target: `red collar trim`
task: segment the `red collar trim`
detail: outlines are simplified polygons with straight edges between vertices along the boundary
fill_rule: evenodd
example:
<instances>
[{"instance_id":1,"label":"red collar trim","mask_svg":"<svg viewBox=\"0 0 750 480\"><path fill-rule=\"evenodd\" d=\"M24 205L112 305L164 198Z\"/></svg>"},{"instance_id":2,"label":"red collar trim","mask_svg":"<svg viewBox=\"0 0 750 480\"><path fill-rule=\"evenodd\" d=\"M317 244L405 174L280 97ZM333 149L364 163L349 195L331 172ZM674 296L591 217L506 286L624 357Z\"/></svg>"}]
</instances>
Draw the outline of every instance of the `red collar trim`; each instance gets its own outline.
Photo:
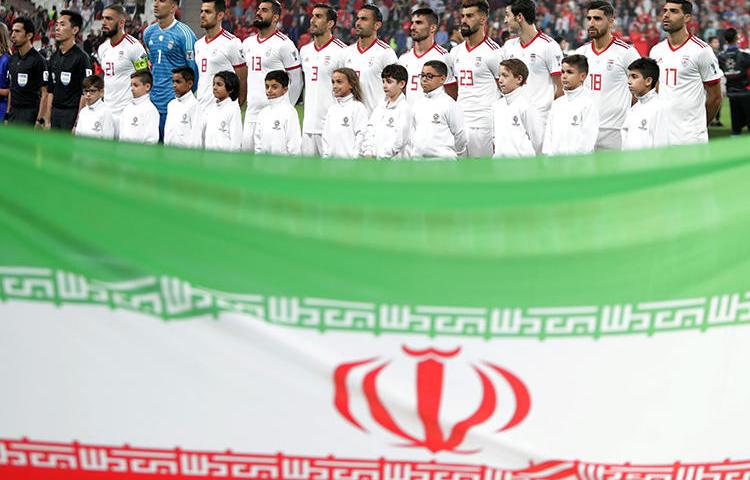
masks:
<instances>
[{"instance_id":1,"label":"red collar trim","mask_svg":"<svg viewBox=\"0 0 750 480\"><path fill-rule=\"evenodd\" d=\"M256 39L259 44L261 44L273 37L278 33L279 33L279 30L278 29L275 31L270 35L262 40L260 38L260 32L256 35Z\"/></svg>"},{"instance_id":2,"label":"red collar trim","mask_svg":"<svg viewBox=\"0 0 750 480\"><path fill-rule=\"evenodd\" d=\"M220 36L221 36L225 29L221 28L217 35L209 40L209 39L206 40L206 44L208 44L212 42L214 40Z\"/></svg>"},{"instance_id":3,"label":"red collar trim","mask_svg":"<svg viewBox=\"0 0 750 480\"><path fill-rule=\"evenodd\" d=\"M469 44L469 40L467 39L465 43L467 51L470 52L477 48L479 46L487 41L488 37L486 35L483 39L483 40L473 47L470 47Z\"/></svg>"},{"instance_id":4,"label":"red collar trim","mask_svg":"<svg viewBox=\"0 0 750 480\"><path fill-rule=\"evenodd\" d=\"M364 54L366 52L371 48L377 44L378 44L378 40L376 37L375 40L373 42L367 49L363 50L360 47L360 42L361 41L357 40L356 45L357 49L360 54Z\"/></svg>"},{"instance_id":5,"label":"red collar trim","mask_svg":"<svg viewBox=\"0 0 750 480\"><path fill-rule=\"evenodd\" d=\"M111 46L114 47L118 46L121 43L126 39L127 35L127 33L125 33L117 43L112 44L111 39L110 42Z\"/></svg>"},{"instance_id":6,"label":"red collar trim","mask_svg":"<svg viewBox=\"0 0 750 480\"><path fill-rule=\"evenodd\" d=\"M416 47L416 46L413 47L413 51L414 55L417 59L419 59L426 55L428 53L435 48L436 44L437 43L433 41L433 43L430 48L421 55L417 54Z\"/></svg>"},{"instance_id":7,"label":"red collar trim","mask_svg":"<svg viewBox=\"0 0 750 480\"><path fill-rule=\"evenodd\" d=\"M666 40L669 47L673 52L678 50L688 43L693 36L692 34L689 34L687 38L683 43L676 47L673 47L668 38Z\"/></svg>"},{"instance_id":8,"label":"red collar trim","mask_svg":"<svg viewBox=\"0 0 750 480\"><path fill-rule=\"evenodd\" d=\"M520 40L520 36L519 39L519 43L523 49L524 49L531 45L537 38L541 36L542 33L541 30L537 30L537 32L535 36L526 44L524 45L522 41Z\"/></svg>"},{"instance_id":9,"label":"red collar trim","mask_svg":"<svg viewBox=\"0 0 750 480\"><path fill-rule=\"evenodd\" d=\"M314 40L313 42L313 46L316 52L318 52L324 49L331 43L335 40L335 37L332 35L330 39L321 47L319 48L316 46Z\"/></svg>"},{"instance_id":10,"label":"red collar trim","mask_svg":"<svg viewBox=\"0 0 750 480\"><path fill-rule=\"evenodd\" d=\"M616 39L613 35L612 39L606 47L600 51L596 51L595 43L592 39L591 46L592 50L594 54L598 56L600 55L609 49L611 45L615 42Z\"/></svg>"}]
</instances>

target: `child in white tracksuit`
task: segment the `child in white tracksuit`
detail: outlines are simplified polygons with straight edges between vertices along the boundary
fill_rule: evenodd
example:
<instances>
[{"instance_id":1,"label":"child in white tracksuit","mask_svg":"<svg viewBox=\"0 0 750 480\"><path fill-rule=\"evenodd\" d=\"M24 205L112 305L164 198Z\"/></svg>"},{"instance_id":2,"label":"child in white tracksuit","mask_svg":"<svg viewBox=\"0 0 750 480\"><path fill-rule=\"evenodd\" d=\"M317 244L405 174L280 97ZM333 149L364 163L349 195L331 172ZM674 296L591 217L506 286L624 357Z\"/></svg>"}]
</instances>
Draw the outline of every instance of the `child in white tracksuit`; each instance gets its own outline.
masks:
<instances>
[{"instance_id":1,"label":"child in white tracksuit","mask_svg":"<svg viewBox=\"0 0 750 480\"><path fill-rule=\"evenodd\" d=\"M362 95L357 75L352 69L346 68L335 69L332 75L332 87L336 102L330 106L324 120L322 136L323 157L353 158L359 157L364 144L369 113L362 100Z\"/></svg>"},{"instance_id":2,"label":"child in white tracksuit","mask_svg":"<svg viewBox=\"0 0 750 480\"><path fill-rule=\"evenodd\" d=\"M564 90L564 95L553 102L547 121L542 151L546 155L580 154L593 152L598 135L599 127L599 113L592 94L583 84L588 72L588 63L586 57L582 55L572 55L562 60L562 72L561 79Z\"/></svg>"},{"instance_id":3,"label":"child in white tracksuit","mask_svg":"<svg viewBox=\"0 0 750 480\"><path fill-rule=\"evenodd\" d=\"M368 121L366 139L362 153L363 157L374 157L382 159L401 158L407 158L409 154L412 112L403 91L408 80L408 72L405 67L396 64L386 66L381 74L385 96L385 101L375 108Z\"/></svg>"},{"instance_id":4,"label":"child in white tracksuit","mask_svg":"<svg viewBox=\"0 0 750 480\"><path fill-rule=\"evenodd\" d=\"M541 154L545 125L537 107L527 93L525 85L528 75L528 69L522 60L516 59L509 59L500 63L498 85L503 96L493 104L493 129L494 157L526 157Z\"/></svg>"},{"instance_id":5,"label":"child in white tracksuit","mask_svg":"<svg viewBox=\"0 0 750 480\"><path fill-rule=\"evenodd\" d=\"M286 155L299 155L301 150L301 130L297 111L291 104L288 97L289 77L286 71L276 70L268 73L265 78L266 96L270 102L259 112L254 133L254 152L259 153L268 153Z\"/></svg>"},{"instance_id":6,"label":"child in white tracksuit","mask_svg":"<svg viewBox=\"0 0 750 480\"><path fill-rule=\"evenodd\" d=\"M156 144L159 140L159 124L160 120L158 111L151 101L149 93L154 79L148 70L135 71L131 76L131 92L133 96L132 103L126 106L120 115L119 134L119 140L148 144Z\"/></svg>"},{"instance_id":7,"label":"child in white tracksuit","mask_svg":"<svg viewBox=\"0 0 750 480\"><path fill-rule=\"evenodd\" d=\"M465 130L463 113L454 100L446 94L443 87L447 74L447 65L439 60L432 60L425 63L420 76L423 93L421 97L417 99L412 108L412 158L433 159L441 158L446 159L456 159L467 155L467 138Z\"/></svg>"},{"instance_id":8,"label":"child in white tracksuit","mask_svg":"<svg viewBox=\"0 0 750 480\"><path fill-rule=\"evenodd\" d=\"M242 139L242 123L240 107L238 101L240 83L236 73L228 71L221 71L214 76L213 83L213 91L216 102L211 104L206 111L204 124L203 141L205 148L209 150L240 151Z\"/></svg>"},{"instance_id":9,"label":"child in white tracksuit","mask_svg":"<svg viewBox=\"0 0 750 480\"><path fill-rule=\"evenodd\" d=\"M664 107L656 91L656 86L659 80L660 69L657 63L652 59L644 57L633 61L628 68L628 82L631 93L636 97L637 101L629 110L622 128L622 150L628 150L659 147L668 145L669 141L668 135L669 127L667 117L664 113Z\"/></svg>"},{"instance_id":10,"label":"child in white tracksuit","mask_svg":"<svg viewBox=\"0 0 750 480\"><path fill-rule=\"evenodd\" d=\"M92 75L87 77L83 80L82 84L86 106L80 110L74 131L75 135L106 139L114 139L115 127L111 111L107 105L102 100L104 85L102 78L96 75Z\"/></svg>"},{"instance_id":11,"label":"child in white tracksuit","mask_svg":"<svg viewBox=\"0 0 750 480\"><path fill-rule=\"evenodd\" d=\"M204 113L202 107L192 92L194 81L194 74L191 68L184 66L173 69L173 87L176 98L170 101L167 107L167 116L164 129L164 144L168 145L197 148L203 148L203 125Z\"/></svg>"}]
</instances>

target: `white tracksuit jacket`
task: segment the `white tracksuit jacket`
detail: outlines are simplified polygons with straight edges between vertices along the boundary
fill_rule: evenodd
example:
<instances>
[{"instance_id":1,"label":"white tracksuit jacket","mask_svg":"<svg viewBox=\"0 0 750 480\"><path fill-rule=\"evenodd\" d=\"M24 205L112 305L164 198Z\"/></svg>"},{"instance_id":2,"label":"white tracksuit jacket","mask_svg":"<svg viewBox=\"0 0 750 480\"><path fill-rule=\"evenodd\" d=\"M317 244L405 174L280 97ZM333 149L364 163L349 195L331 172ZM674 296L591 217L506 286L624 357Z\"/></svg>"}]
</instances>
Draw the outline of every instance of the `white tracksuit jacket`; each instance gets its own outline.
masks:
<instances>
[{"instance_id":1,"label":"white tracksuit jacket","mask_svg":"<svg viewBox=\"0 0 750 480\"><path fill-rule=\"evenodd\" d=\"M538 107L532 101L527 92L527 87L523 86L503 96L493 104L493 123L494 157L521 157L534 156L541 153L545 126Z\"/></svg>"},{"instance_id":2,"label":"white tracksuit jacket","mask_svg":"<svg viewBox=\"0 0 750 480\"><path fill-rule=\"evenodd\" d=\"M212 103L206 110L205 117L203 139L204 145L207 150L240 151L242 140L242 120L239 102L228 97L223 100Z\"/></svg>"},{"instance_id":3,"label":"white tracksuit jacket","mask_svg":"<svg viewBox=\"0 0 750 480\"><path fill-rule=\"evenodd\" d=\"M169 145L196 148L203 148L203 127L204 113L201 105L191 91L181 97L171 100L167 107L167 116L164 131L164 144Z\"/></svg>"},{"instance_id":4,"label":"white tracksuit jacket","mask_svg":"<svg viewBox=\"0 0 750 480\"><path fill-rule=\"evenodd\" d=\"M269 100L269 102L258 114L254 136L254 152L259 153L267 153L287 155L299 155L301 150L301 130L297 110L290 104L289 97L285 94L277 98Z\"/></svg>"},{"instance_id":5,"label":"white tracksuit jacket","mask_svg":"<svg viewBox=\"0 0 750 480\"><path fill-rule=\"evenodd\" d=\"M547 121L542 152L546 155L580 154L593 152L599 130L599 116L594 97L588 89L583 85L572 91L565 90L564 95L553 102Z\"/></svg>"},{"instance_id":6,"label":"white tracksuit jacket","mask_svg":"<svg viewBox=\"0 0 750 480\"><path fill-rule=\"evenodd\" d=\"M424 93L417 99L412 107L412 158L439 158L454 159L467 155L467 139L462 111L454 100L444 92L444 88L440 87L428 93Z\"/></svg>"},{"instance_id":7,"label":"white tracksuit jacket","mask_svg":"<svg viewBox=\"0 0 750 480\"><path fill-rule=\"evenodd\" d=\"M92 105L83 107L79 113L75 129L75 135L82 136L106 139L114 139L115 127L111 111L101 98Z\"/></svg>"},{"instance_id":8,"label":"white tracksuit jacket","mask_svg":"<svg viewBox=\"0 0 750 480\"><path fill-rule=\"evenodd\" d=\"M160 121L159 112L150 100L150 95L147 94L141 97L132 99L134 100L124 108L120 116L119 135L119 141L128 141L149 144L154 144L158 143L159 137L159 125Z\"/></svg>"},{"instance_id":9,"label":"white tracksuit jacket","mask_svg":"<svg viewBox=\"0 0 750 480\"><path fill-rule=\"evenodd\" d=\"M637 97L637 101L628 112L622 128L622 150L628 150L665 146L669 144L669 130L668 117L664 113L664 106L655 89L653 89L641 97Z\"/></svg>"},{"instance_id":10,"label":"white tracksuit jacket","mask_svg":"<svg viewBox=\"0 0 750 480\"><path fill-rule=\"evenodd\" d=\"M365 105L357 100L351 94L346 97L336 98L336 102L329 107L324 122L322 136L323 152L322 157L355 158L359 157L364 142L369 114Z\"/></svg>"},{"instance_id":11,"label":"white tracksuit jacket","mask_svg":"<svg viewBox=\"0 0 750 480\"><path fill-rule=\"evenodd\" d=\"M386 100L378 105L370 116L367 127L366 139L362 154L364 156L383 159L398 158L408 158L409 152L412 117L412 111L403 93L393 102Z\"/></svg>"}]
</instances>

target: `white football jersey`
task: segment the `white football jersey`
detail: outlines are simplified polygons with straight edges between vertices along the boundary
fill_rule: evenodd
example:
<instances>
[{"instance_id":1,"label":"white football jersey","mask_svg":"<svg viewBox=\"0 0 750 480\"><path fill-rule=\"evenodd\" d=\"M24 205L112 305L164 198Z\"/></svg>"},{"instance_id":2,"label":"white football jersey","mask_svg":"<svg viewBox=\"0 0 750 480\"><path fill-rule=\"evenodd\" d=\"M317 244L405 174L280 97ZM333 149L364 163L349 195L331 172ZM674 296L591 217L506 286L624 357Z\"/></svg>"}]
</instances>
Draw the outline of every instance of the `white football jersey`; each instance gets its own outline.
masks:
<instances>
[{"instance_id":1,"label":"white football jersey","mask_svg":"<svg viewBox=\"0 0 750 480\"><path fill-rule=\"evenodd\" d=\"M657 61L660 68L659 95L670 126L669 136L669 144L706 143L708 139L705 104L706 96L704 86L719 83L723 75L712 49L704 42L691 34L683 44L673 48L666 39L654 46L651 50L649 56Z\"/></svg>"},{"instance_id":2,"label":"white football jersey","mask_svg":"<svg viewBox=\"0 0 750 480\"><path fill-rule=\"evenodd\" d=\"M552 77L561 75L562 52L559 44L539 30L536 35L528 44L523 45L518 37L510 39L505 43L503 55L504 59L516 58L523 60L529 71L529 77L527 81L528 93L545 119L554 99L555 87Z\"/></svg>"},{"instance_id":3,"label":"white football jersey","mask_svg":"<svg viewBox=\"0 0 750 480\"><path fill-rule=\"evenodd\" d=\"M600 129L621 129L627 113L632 105L632 96L628 87L628 66L640 56L636 49L619 39L613 38L609 45L601 51L597 52L592 41L576 49L576 54L584 55L588 61L588 77L585 84L592 93L598 106L600 118Z\"/></svg>"},{"instance_id":4,"label":"white football jersey","mask_svg":"<svg viewBox=\"0 0 750 480\"><path fill-rule=\"evenodd\" d=\"M140 42L130 35L124 35L118 43L112 45L110 40L105 41L98 47L98 56L101 66L104 71L104 99L112 114L118 114L133 100L130 88L130 75L136 71L134 63L146 54L144 47Z\"/></svg>"},{"instance_id":5,"label":"white football jersey","mask_svg":"<svg viewBox=\"0 0 750 480\"><path fill-rule=\"evenodd\" d=\"M360 49L358 41L347 47L344 52L344 66L353 69L358 75L364 103L370 114L378 104L384 100L383 84L381 74L385 66L396 63L398 59L394 51L383 41L377 39L374 43L364 51Z\"/></svg>"},{"instance_id":6,"label":"white football jersey","mask_svg":"<svg viewBox=\"0 0 750 480\"><path fill-rule=\"evenodd\" d=\"M457 102L462 111L466 127L492 129L493 123L493 117L491 105L499 98L499 92L496 81L499 75L499 64L502 59L502 50L496 43L487 37L483 41L470 49L467 40L452 49L450 55L453 72L458 83L458 97Z\"/></svg>"},{"instance_id":7,"label":"white football jersey","mask_svg":"<svg viewBox=\"0 0 750 480\"><path fill-rule=\"evenodd\" d=\"M335 102L331 86L331 78L333 70L344 66L343 61L343 53L346 45L341 41L333 37L319 49L311 42L303 46L300 50L305 81L304 104L303 133L320 134L323 128L323 123L329 107Z\"/></svg>"},{"instance_id":8,"label":"white football jersey","mask_svg":"<svg viewBox=\"0 0 750 480\"><path fill-rule=\"evenodd\" d=\"M245 61L247 65L247 96L246 123L253 122L262 108L268 103L265 92L265 77L268 72L276 70L293 70L301 67L297 48L291 40L277 30L275 33L264 39L260 40L257 34L252 35L243 41L242 46Z\"/></svg>"},{"instance_id":9,"label":"white football jersey","mask_svg":"<svg viewBox=\"0 0 750 480\"><path fill-rule=\"evenodd\" d=\"M205 109L216 101L213 92L213 77L220 71L234 71L234 68L245 65L242 43L238 38L221 28L220 34L209 40L206 35L197 41L194 46L195 58L199 74L196 95L201 106Z\"/></svg>"},{"instance_id":10,"label":"white football jersey","mask_svg":"<svg viewBox=\"0 0 750 480\"><path fill-rule=\"evenodd\" d=\"M419 76L425 63L428 61L436 60L444 62L448 67L448 74L445 84L452 84L456 82L453 72L450 55L446 50L436 43L433 43L432 47L422 55L418 55L415 48L410 49L399 58L398 63L406 68L408 73L408 79L406 87L406 99L411 106L420 98L423 92Z\"/></svg>"}]
</instances>

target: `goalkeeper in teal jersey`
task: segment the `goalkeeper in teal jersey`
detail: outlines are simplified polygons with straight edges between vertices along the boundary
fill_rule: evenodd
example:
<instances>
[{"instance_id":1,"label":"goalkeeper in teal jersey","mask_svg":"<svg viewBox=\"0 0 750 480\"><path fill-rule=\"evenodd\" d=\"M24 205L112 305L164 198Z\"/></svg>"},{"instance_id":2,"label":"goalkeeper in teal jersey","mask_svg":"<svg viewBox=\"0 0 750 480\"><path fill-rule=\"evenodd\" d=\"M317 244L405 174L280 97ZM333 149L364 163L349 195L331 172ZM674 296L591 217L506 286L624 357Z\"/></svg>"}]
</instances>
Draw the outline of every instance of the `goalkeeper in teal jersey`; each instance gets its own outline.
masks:
<instances>
[{"instance_id":1,"label":"goalkeeper in teal jersey","mask_svg":"<svg viewBox=\"0 0 750 480\"><path fill-rule=\"evenodd\" d=\"M152 102L156 107L160 115L159 136L162 143L164 136L164 126L166 119L168 103L175 97L172 85L172 72L175 68L186 66L191 67L195 74L194 92L198 81L198 70L194 58L194 45L197 37L189 27L175 18L175 12L178 6L178 0L154 0L154 12L157 22L145 29L143 37L150 61L153 78L153 87L150 93Z\"/></svg>"}]
</instances>

